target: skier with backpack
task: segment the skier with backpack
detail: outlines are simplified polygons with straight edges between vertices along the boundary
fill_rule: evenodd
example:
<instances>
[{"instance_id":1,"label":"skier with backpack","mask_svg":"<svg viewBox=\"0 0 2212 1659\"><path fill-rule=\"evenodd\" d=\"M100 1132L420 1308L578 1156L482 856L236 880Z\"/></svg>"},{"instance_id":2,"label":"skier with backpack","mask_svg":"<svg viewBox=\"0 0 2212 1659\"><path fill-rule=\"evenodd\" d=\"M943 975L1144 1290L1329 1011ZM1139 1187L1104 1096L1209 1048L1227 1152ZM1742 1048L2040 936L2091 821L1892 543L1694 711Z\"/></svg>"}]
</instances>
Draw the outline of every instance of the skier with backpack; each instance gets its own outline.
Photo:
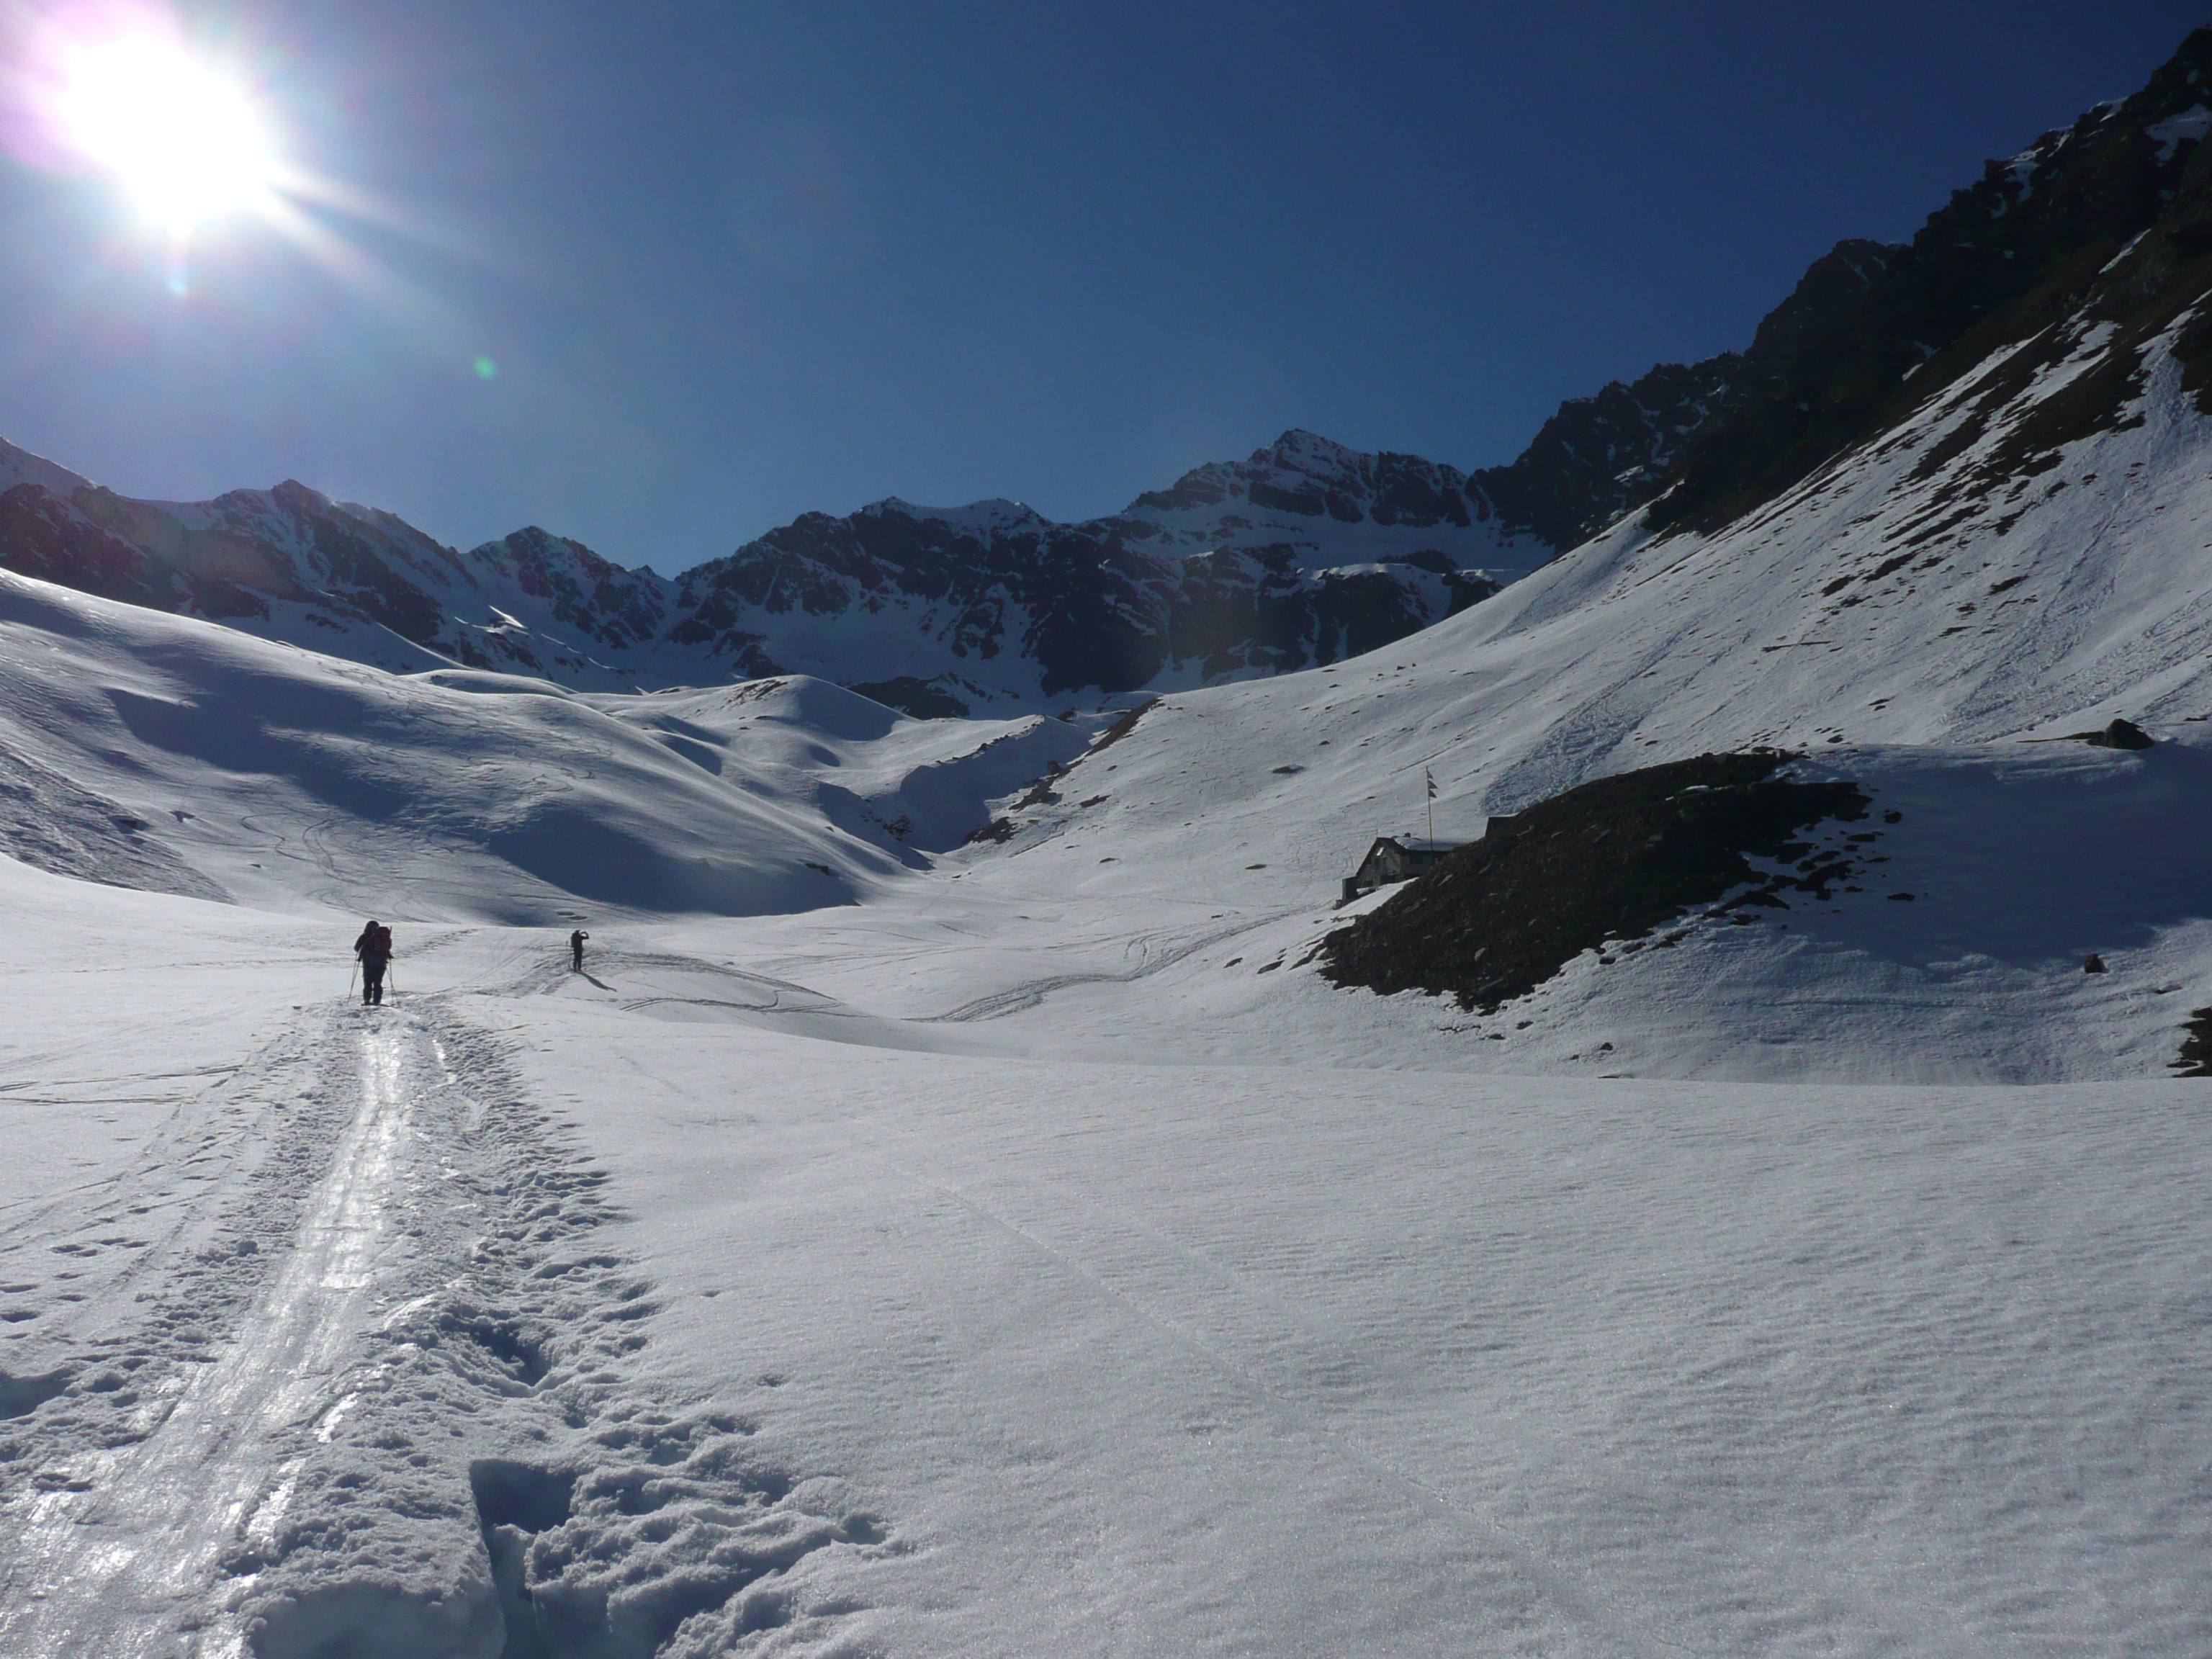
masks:
<instances>
[{"instance_id":1,"label":"skier with backpack","mask_svg":"<svg viewBox=\"0 0 2212 1659\"><path fill-rule=\"evenodd\" d=\"M364 1005L381 1004L386 966L392 954L392 937L391 929L371 919L355 944L354 951L360 963L362 978L362 999Z\"/></svg>"},{"instance_id":2,"label":"skier with backpack","mask_svg":"<svg viewBox=\"0 0 2212 1659\"><path fill-rule=\"evenodd\" d=\"M587 932L580 928L572 932L569 937L569 943L572 953L572 972L581 974L583 970L583 945L590 937Z\"/></svg>"}]
</instances>

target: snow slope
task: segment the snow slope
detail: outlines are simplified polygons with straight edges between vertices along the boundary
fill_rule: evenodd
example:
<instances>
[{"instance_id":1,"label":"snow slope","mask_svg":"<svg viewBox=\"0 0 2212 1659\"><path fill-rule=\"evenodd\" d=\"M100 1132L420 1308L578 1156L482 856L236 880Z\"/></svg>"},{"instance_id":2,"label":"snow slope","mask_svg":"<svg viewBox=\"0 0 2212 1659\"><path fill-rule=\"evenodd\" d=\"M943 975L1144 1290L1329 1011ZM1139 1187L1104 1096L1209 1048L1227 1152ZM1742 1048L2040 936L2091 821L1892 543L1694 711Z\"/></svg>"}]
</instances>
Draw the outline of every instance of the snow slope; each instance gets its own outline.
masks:
<instances>
[{"instance_id":1,"label":"snow slope","mask_svg":"<svg viewBox=\"0 0 2212 1659\"><path fill-rule=\"evenodd\" d=\"M388 918L544 921L593 912L751 912L848 902L915 856L905 845L949 846L986 821L985 799L1079 750L1092 726L1039 718L997 723L913 721L837 688L799 679L709 694L611 700L612 713L549 683L450 669L404 678L0 573L0 845L41 867L131 886L244 901L383 912ZM805 760L768 743L732 754L713 723L734 705L763 732L799 725Z\"/></svg>"},{"instance_id":2,"label":"snow slope","mask_svg":"<svg viewBox=\"0 0 2212 1659\"><path fill-rule=\"evenodd\" d=\"M2209 1255L2202 1085L1882 1089L1449 1076L1247 1053L1206 1065L1149 1050L1110 1063L988 1049L989 1032L886 1019L769 969L747 921L615 925L572 976L552 933L470 926L404 939L397 998L371 1012L339 998L346 919L289 916L80 884L3 864L9 1143L39 1149L1 1171L0 1643L11 1654L367 1656L1130 1653L2187 1653L2212 1639L2197 1588L2207 1538L2194 1369Z\"/></svg>"},{"instance_id":3,"label":"snow slope","mask_svg":"<svg viewBox=\"0 0 2212 1659\"><path fill-rule=\"evenodd\" d=\"M1659 533L1633 520L1436 629L1320 672L1176 693L1128 717L917 721L804 676L631 696L454 669L395 676L14 577L0 582L0 1651L305 1659L685 1659L705 1655L2184 1655L2212 1651L2203 1356L2212 1244L2212 1097L2169 1071L2190 1010L2212 1007L2207 447L2191 307L2116 319L2081 307L1930 379L1918 405L1727 524ZM1421 832L1430 775L1446 838L1606 772L1759 742L1792 747L1796 775L1856 782L1873 811L1817 832L1858 873L1782 911L1718 902L1657 941L1612 941L1493 1014L1330 988L1311 959L1346 875L1376 832ZM369 907L401 921L392 999L365 1010L345 990L346 942ZM2157 739L2137 752L2068 741L2120 715ZM2155 290L2157 237L2110 267L2131 293Z\"/></svg>"},{"instance_id":4,"label":"snow slope","mask_svg":"<svg viewBox=\"0 0 2212 1659\"><path fill-rule=\"evenodd\" d=\"M1675 1075L2017 1080L2151 1075L2175 1052L2187 1009L2212 1000L2212 899L2199 854L2211 780L2212 664L2201 647L2212 618L2212 436L2162 338L2145 354L2140 388L2115 418L2018 479L1990 475L2048 403L2118 349L2107 329L2094 329L1991 408L2008 353L1953 384L1905 423L1722 532L1651 538L1634 519L1462 616L1375 655L1312 675L1170 699L1055 785L1056 799L1012 814L1007 852L973 872L983 892L1097 920L1100 948L1078 968L1062 937L1012 927L1002 939L1007 1009L1039 957L1105 984L1127 971L1128 921L1201 915L1175 960L1098 1015L1105 1043L1219 1007L1200 1042L1262 1018L1276 1042L1421 1064L1586 1067L1601 1037L1605 1068ZM1808 770L1858 781L1905 821L1881 831L1885 879L1826 908L1737 929L1716 921L1674 956L1577 964L1533 1006L1478 1024L1418 995L1350 1016L1301 961L1334 919L1327 906L1376 833L1425 834L1424 775L1436 777L1437 834L1448 842L1590 777L1655 762L1760 744L1808 750ZM2136 756L2039 740L2100 728L2120 715L2148 726L2161 746ZM2113 972L2081 974L2094 950Z\"/></svg>"}]
</instances>

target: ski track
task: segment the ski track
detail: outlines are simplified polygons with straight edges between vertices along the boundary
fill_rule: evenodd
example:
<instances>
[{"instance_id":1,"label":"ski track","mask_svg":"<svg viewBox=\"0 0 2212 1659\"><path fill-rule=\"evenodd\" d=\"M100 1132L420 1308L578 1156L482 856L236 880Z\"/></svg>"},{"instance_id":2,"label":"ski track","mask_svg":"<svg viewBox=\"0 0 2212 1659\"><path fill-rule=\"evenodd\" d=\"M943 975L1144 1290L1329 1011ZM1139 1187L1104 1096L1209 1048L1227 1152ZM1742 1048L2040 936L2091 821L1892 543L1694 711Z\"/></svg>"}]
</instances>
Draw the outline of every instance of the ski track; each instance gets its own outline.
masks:
<instances>
[{"instance_id":1,"label":"ski track","mask_svg":"<svg viewBox=\"0 0 2212 1659\"><path fill-rule=\"evenodd\" d=\"M56 1402L28 1449L35 1473L0 1514L0 1654L9 1659L482 1659L509 1650L546 1657L720 1652L739 1633L780 1627L793 1643L858 1609L849 1599L819 1620L794 1606L787 1576L818 1550L870 1553L889 1538L884 1525L755 1444L750 1419L701 1400L659 1404L631 1378L659 1305L649 1285L591 1237L614 1216L559 1126L529 1104L493 1041L432 999L311 1015L244 1068L270 1074L279 1115L243 1109L225 1135L173 1133L84 1205L82 1232L112 1224L111 1212L151 1197L181 1160L227 1166L181 1205L167 1240L128 1240L146 1249L76 1315ZM297 1218L284 1240L240 1228L289 1200ZM283 1077L313 1060L321 1082L287 1101ZM37 1217L47 1238L70 1202L60 1194ZM773 1000L804 988L736 973ZM183 1323L140 1309L187 1307Z\"/></svg>"},{"instance_id":2,"label":"ski track","mask_svg":"<svg viewBox=\"0 0 2212 1659\"><path fill-rule=\"evenodd\" d=\"M1190 957L1243 934L1263 931L1310 906L1280 907L1258 918L1241 920L1231 927L1190 935L1146 931L1134 934L1123 945L1124 952L1139 951L1139 961L1127 969L1080 971L1026 981L985 995L938 1014L917 1017L915 1024L971 1023L987 1021L1034 1009L1055 992L1083 985L1135 983L1172 967ZM1174 941L1162 945L1164 937Z\"/></svg>"},{"instance_id":3,"label":"ski track","mask_svg":"<svg viewBox=\"0 0 2212 1659\"><path fill-rule=\"evenodd\" d=\"M197 1370L160 1426L137 1445L102 1453L83 1477L90 1490L40 1492L30 1499L8 1574L9 1611L0 1612L0 1639L12 1654L98 1652L121 1659L166 1651L209 1586L222 1553L245 1523L267 1532L290 1492L288 1481L264 1492L276 1434L313 1416L372 1307L381 1260L395 1249L388 1212L402 1149L412 1134L411 1092L402 1079L407 1050L422 1041L410 1024L393 1019L357 1032L361 1103L312 1198L289 1255L221 1358ZM210 1656L241 1653L243 1635L230 1619L202 1645Z\"/></svg>"}]
</instances>

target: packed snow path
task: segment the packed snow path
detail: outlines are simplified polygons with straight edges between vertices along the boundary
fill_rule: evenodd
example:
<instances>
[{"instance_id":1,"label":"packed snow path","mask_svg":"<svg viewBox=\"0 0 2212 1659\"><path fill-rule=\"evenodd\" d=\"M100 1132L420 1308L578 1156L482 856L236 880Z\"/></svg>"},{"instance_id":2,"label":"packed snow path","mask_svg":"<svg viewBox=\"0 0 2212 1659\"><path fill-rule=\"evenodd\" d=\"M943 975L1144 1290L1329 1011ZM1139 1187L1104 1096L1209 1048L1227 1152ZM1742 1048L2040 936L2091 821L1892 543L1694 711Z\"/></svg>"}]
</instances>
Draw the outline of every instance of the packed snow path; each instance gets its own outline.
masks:
<instances>
[{"instance_id":1,"label":"packed snow path","mask_svg":"<svg viewBox=\"0 0 2212 1659\"><path fill-rule=\"evenodd\" d=\"M35 1497L11 1552L0 1639L14 1653L98 1652L120 1658L173 1651L180 1630L198 1613L224 1551L240 1534L269 1538L291 1496L293 1471L283 1467L277 1447L281 1433L337 1407L328 1395L356 1337L374 1314L380 1265L405 1246L394 1239L390 1213L402 1147L410 1136L412 1087L427 1038L395 1009L364 1014L368 1022L336 1037L358 1053L359 1104L324 1176L313 1191L291 1251L220 1360L196 1370L165 1419L143 1442L100 1455L80 1489L43 1492ZM233 1620L209 1650L238 1652L241 1642Z\"/></svg>"},{"instance_id":2,"label":"packed snow path","mask_svg":"<svg viewBox=\"0 0 2212 1659\"><path fill-rule=\"evenodd\" d=\"M135 1163L10 1219L0 1260L22 1294L39 1257L56 1263L51 1320L68 1358L44 1375L0 1378L9 1439L0 1468L0 1653L27 1658L480 1658L722 1652L738 1632L832 1627L856 1602L811 1617L790 1606L791 1569L820 1553L865 1560L886 1537L878 1522L798 1470L746 1417L689 1395L665 1409L636 1367L658 1301L599 1234L609 1219L602 1181L514 1080L504 1047L434 996L383 1007L305 1010L284 1032L182 1108Z\"/></svg>"}]
</instances>

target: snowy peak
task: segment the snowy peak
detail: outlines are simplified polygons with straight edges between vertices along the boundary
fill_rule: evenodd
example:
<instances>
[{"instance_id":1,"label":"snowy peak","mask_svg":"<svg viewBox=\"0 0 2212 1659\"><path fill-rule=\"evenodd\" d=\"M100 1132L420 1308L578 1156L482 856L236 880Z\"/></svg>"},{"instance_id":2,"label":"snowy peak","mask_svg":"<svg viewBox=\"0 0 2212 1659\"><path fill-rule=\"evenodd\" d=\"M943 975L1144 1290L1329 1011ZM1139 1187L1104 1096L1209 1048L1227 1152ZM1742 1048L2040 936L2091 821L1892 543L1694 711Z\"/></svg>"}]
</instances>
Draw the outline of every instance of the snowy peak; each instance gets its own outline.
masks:
<instances>
[{"instance_id":1,"label":"snowy peak","mask_svg":"<svg viewBox=\"0 0 2212 1659\"><path fill-rule=\"evenodd\" d=\"M992 498L955 507L924 507L892 496L868 504L859 510L863 514L943 522L968 535L986 536L1016 529L1046 526L1050 522L1024 503L1000 498Z\"/></svg>"},{"instance_id":2,"label":"snowy peak","mask_svg":"<svg viewBox=\"0 0 2212 1659\"><path fill-rule=\"evenodd\" d=\"M1457 470L1407 454L1359 453L1304 430L1292 429L1242 463L1215 463L1191 470L1170 489L1139 495L1124 516L1178 524L1194 514L1216 513L1241 501L1257 512L1312 520L1324 517L1343 525L1370 524L1419 530L1449 526L1463 530L1492 517L1489 501Z\"/></svg>"},{"instance_id":3,"label":"snowy peak","mask_svg":"<svg viewBox=\"0 0 2212 1659\"><path fill-rule=\"evenodd\" d=\"M1999 351L2034 342L2032 357L2045 366L2068 355L2062 325L2109 322L2140 347L2212 289L2212 228L2202 139L2190 136L2212 64L2212 30L2198 30L2134 97L2098 107L2008 161L1988 162L1981 177L1938 210L1854 308L1710 436L1652 514L1653 526L1716 529L1768 502L1843 453L1893 430ZM2036 440L2045 450L2112 416L2120 388L2134 382L2133 366L2053 404ZM2207 344L2195 331L2177 343L2189 374Z\"/></svg>"},{"instance_id":4,"label":"snowy peak","mask_svg":"<svg viewBox=\"0 0 2212 1659\"><path fill-rule=\"evenodd\" d=\"M939 510L887 500L842 518L810 514L681 578L672 641L762 673L808 672L917 712L946 713L1061 698L1086 690L1125 694L1285 672L1389 643L1486 596L1541 556L1511 552L1483 507L1462 493L1462 475L1415 457L1367 454L1297 431L1248 461L1198 468L1170 490L1141 497L1128 514L1062 525L1006 500Z\"/></svg>"},{"instance_id":5,"label":"snowy peak","mask_svg":"<svg viewBox=\"0 0 2212 1659\"><path fill-rule=\"evenodd\" d=\"M0 492L27 482L66 497L80 488L89 487L89 480L28 451L0 439Z\"/></svg>"},{"instance_id":6,"label":"snowy peak","mask_svg":"<svg viewBox=\"0 0 2212 1659\"><path fill-rule=\"evenodd\" d=\"M674 603L673 585L651 570L627 570L611 562L579 542L530 526L471 550L468 562L510 580L520 592L543 605L548 620L589 641L593 647L618 652L647 645L658 637Z\"/></svg>"}]
</instances>

